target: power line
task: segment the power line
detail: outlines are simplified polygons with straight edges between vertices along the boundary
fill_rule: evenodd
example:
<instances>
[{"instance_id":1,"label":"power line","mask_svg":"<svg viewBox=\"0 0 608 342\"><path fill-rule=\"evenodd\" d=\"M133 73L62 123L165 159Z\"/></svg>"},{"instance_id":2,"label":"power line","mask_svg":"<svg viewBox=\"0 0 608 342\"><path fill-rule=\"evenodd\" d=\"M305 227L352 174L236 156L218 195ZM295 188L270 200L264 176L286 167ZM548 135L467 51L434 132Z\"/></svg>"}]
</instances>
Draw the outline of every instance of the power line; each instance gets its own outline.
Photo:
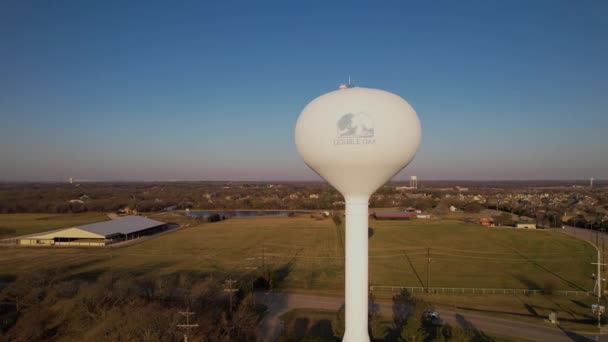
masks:
<instances>
[{"instance_id":1,"label":"power line","mask_svg":"<svg viewBox=\"0 0 608 342\"><path fill-rule=\"evenodd\" d=\"M437 247L433 247L437 250L447 251L458 252L470 253L479 254L485 254L506 255L511 255L514 253L508 251L502 252L489 252L479 251L469 250L453 249ZM551 255L563 255L563 253L534 253L534 255L544 255L542 256ZM574 252L572 253L568 253L571 254L589 254L586 252Z\"/></svg>"},{"instance_id":2,"label":"power line","mask_svg":"<svg viewBox=\"0 0 608 342\"><path fill-rule=\"evenodd\" d=\"M478 256L474 256L460 255L447 253L443 253L435 253L434 255L446 256L464 258L476 259L487 260L510 261L538 262L563 262L574 261L578 262L581 261L585 261L588 259L576 259L572 258L560 259L540 259L518 258L498 258Z\"/></svg>"},{"instance_id":3,"label":"power line","mask_svg":"<svg viewBox=\"0 0 608 342\"><path fill-rule=\"evenodd\" d=\"M211 254L189 253L136 253L130 252L128 253L120 253L120 255L137 256L171 256L175 257L180 256L197 256L203 258L217 259L221 261L230 262L234 262L227 259L222 258L216 255ZM455 252L459 252L486 255L484 254L499 255L510 255L514 253L508 251L502 252L490 252L470 250L457 249L434 247L437 250ZM394 248L373 248L369 251L387 251L394 250L401 251L405 249L425 249L428 247L396 247ZM262 249L261 257L270 256L268 257L279 256L284 257L286 254L275 253L271 254L265 252L268 248L263 246L268 244L264 242ZM563 255L563 253L534 253L534 256L542 256ZM584 255L589 253L587 252L571 252L568 254L577 254ZM285 245L285 247L293 250L297 246L289 246ZM310 249L309 248L300 247L299 250ZM328 248L327 252L332 252ZM394 254L398 256L402 254ZM337 255L335 258L340 258Z\"/></svg>"}]
</instances>

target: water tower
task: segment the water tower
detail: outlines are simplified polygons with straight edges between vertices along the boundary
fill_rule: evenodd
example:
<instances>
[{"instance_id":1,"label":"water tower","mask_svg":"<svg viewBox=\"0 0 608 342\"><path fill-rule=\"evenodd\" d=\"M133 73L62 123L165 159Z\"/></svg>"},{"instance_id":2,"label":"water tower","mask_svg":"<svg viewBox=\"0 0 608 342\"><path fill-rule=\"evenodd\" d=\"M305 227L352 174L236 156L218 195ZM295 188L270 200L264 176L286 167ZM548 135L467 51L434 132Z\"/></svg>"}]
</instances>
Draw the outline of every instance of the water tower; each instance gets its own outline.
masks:
<instances>
[{"instance_id":1,"label":"water tower","mask_svg":"<svg viewBox=\"0 0 608 342\"><path fill-rule=\"evenodd\" d=\"M418 189L417 188L417 176L411 176L410 178L410 182L409 184L410 188Z\"/></svg>"},{"instance_id":2,"label":"water tower","mask_svg":"<svg viewBox=\"0 0 608 342\"><path fill-rule=\"evenodd\" d=\"M345 270L345 330L344 341L353 342L368 342L368 204L371 194L409 164L417 152L421 137L421 128L417 114L409 104L398 95L382 90L358 87L340 86L339 89L317 97L306 106L298 118L295 130L295 142L299 153L308 166L331 184L344 196L346 205Z\"/></svg>"}]
</instances>

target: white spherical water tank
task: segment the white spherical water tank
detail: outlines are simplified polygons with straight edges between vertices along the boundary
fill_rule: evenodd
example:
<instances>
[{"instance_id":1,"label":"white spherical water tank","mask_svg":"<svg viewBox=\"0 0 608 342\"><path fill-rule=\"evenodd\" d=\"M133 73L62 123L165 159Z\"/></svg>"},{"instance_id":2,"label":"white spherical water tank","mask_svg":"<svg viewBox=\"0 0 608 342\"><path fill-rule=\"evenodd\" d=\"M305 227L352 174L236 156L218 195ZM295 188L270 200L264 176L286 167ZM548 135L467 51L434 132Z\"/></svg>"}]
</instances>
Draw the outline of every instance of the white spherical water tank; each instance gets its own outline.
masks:
<instances>
[{"instance_id":1,"label":"white spherical water tank","mask_svg":"<svg viewBox=\"0 0 608 342\"><path fill-rule=\"evenodd\" d=\"M368 311L368 204L370 195L412 161L419 147L421 136L421 126L416 112L402 97L386 91L367 88L341 86L338 90L323 95L315 99L306 106L298 118L295 131L295 141L299 153L308 166L331 184L344 196L346 204L345 278L345 334L343 340L350 342L368 342L369 338L367 327Z\"/></svg>"}]
</instances>

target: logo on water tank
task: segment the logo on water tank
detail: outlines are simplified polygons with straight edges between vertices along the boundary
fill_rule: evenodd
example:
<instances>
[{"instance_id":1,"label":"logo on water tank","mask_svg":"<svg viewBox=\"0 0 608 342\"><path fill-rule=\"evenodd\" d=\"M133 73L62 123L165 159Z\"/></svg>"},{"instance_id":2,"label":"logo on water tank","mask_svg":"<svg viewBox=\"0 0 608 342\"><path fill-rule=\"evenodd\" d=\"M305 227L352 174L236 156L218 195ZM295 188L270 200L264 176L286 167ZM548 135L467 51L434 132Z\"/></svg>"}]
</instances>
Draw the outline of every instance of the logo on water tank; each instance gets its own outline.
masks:
<instances>
[{"instance_id":1,"label":"logo on water tank","mask_svg":"<svg viewBox=\"0 0 608 342\"><path fill-rule=\"evenodd\" d=\"M374 132L374 123L370 116L365 113L348 113L341 116L337 123L337 136L334 140L334 145L366 145L375 143Z\"/></svg>"}]
</instances>

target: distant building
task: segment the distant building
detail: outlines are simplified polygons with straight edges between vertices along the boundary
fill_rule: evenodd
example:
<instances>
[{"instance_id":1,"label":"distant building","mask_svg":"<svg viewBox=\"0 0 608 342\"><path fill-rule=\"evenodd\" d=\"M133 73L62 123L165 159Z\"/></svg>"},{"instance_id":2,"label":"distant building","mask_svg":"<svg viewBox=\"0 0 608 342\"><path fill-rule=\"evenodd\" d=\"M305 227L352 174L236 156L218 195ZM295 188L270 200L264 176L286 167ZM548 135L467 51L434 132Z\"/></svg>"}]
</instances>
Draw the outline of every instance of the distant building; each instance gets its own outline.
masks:
<instances>
[{"instance_id":1,"label":"distant building","mask_svg":"<svg viewBox=\"0 0 608 342\"><path fill-rule=\"evenodd\" d=\"M417 176L412 176L411 175L409 184L411 188L417 189L418 187L417 180Z\"/></svg>"},{"instance_id":2,"label":"distant building","mask_svg":"<svg viewBox=\"0 0 608 342\"><path fill-rule=\"evenodd\" d=\"M309 197L309 199L319 199L319 195L317 194L310 194Z\"/></svg>"},{"instance_id":3,"label":"distant building","mask_svg":"<svg viewBox=\"0 0 608 342\"><path fill-rule=\"evenodd\" d=\"M565 215L563 216L562 217L562 223L566 223L574 218L574 216L572 215Z\"/></svg>"},{"instance_id":4,"label":"distant building","mask_svg":"<svg viewBox=\"0 0 608 342\"><path fill-rule=\"evenodd\" d=\"M537 227L535 223L517 223L516 226L516 228L531 229L536 229Z\"/></svg>"},{"instance_id":5,"label":"distant building","mask_svg":"<svg viewBox=\"0 0 608 342\"><path fill-rule=\"evenodd\" d=\"M377 220L408 220L417 218L417 217L416 213L405 212L395 211L392 211L388 212L375 212L371 215Z\"/></svg>"},{"instance_id":6,"label":"distant building","mask_svg":"<svg viewBox=\"0 0 608 342\"><path fill-rule=\"evenodd\" d=\"M318 220L325 219L323 218L328 217L323 214L325 213L317 212L316 213L312 213L310 216L310 217L315 219Z\"/></svg>"},{"instance_id":7,"label":"distant building","mask_svg":"<svg viewBox=\"0 0 608 342\"><path fill-rule=\"evenodd\" d=\"M137 209L131 209L130 207L126 207L122 209L120 209L118 210L118 214L123 215L138 215L138 213Z\"/></svg>"},{"instance_id":8,"label":"distant building","mask_svg":"<svg viewBox=\"0 0 608 342\"><path fill-rule=\"evenodd\" d=\"M418 213L422 213L422 210L412 207L405 208L405 211L408 212Z\"/></svg>"},{"instance_id":9,"label":"distant building","mask_svg":"<svg viewBox=\"0 0 608 342\"><path fill-rule=\"evenodd\" d=\"M487 218L485 217L480 219L480 224L485 227L493 227L495 226L494 221L492 218Z\"/></svg>"},{"instance_id":10,"label":"distant building","mask_svg":"<svg viewBox=\"0 0 608 342\"><path fill-rule=\"evenodd\" d=\"M452 205L452 206L449 207L449 211L452 212L456 212L457 210L457 208Z\"/></svg>"},{"instance_id":11,"label":"distant building","mask_svg":"<svg viewBox=\"0 0 608 342\"><path fill-rule=\"evenodd\" d=\"M122 218L52 231L30 235L18 238L20 245L43 246L105 246L111 243L133 239L167 230L167 224L162 222L150 219L140 216L128 216Z\"/></svg>"}]
</instances>

